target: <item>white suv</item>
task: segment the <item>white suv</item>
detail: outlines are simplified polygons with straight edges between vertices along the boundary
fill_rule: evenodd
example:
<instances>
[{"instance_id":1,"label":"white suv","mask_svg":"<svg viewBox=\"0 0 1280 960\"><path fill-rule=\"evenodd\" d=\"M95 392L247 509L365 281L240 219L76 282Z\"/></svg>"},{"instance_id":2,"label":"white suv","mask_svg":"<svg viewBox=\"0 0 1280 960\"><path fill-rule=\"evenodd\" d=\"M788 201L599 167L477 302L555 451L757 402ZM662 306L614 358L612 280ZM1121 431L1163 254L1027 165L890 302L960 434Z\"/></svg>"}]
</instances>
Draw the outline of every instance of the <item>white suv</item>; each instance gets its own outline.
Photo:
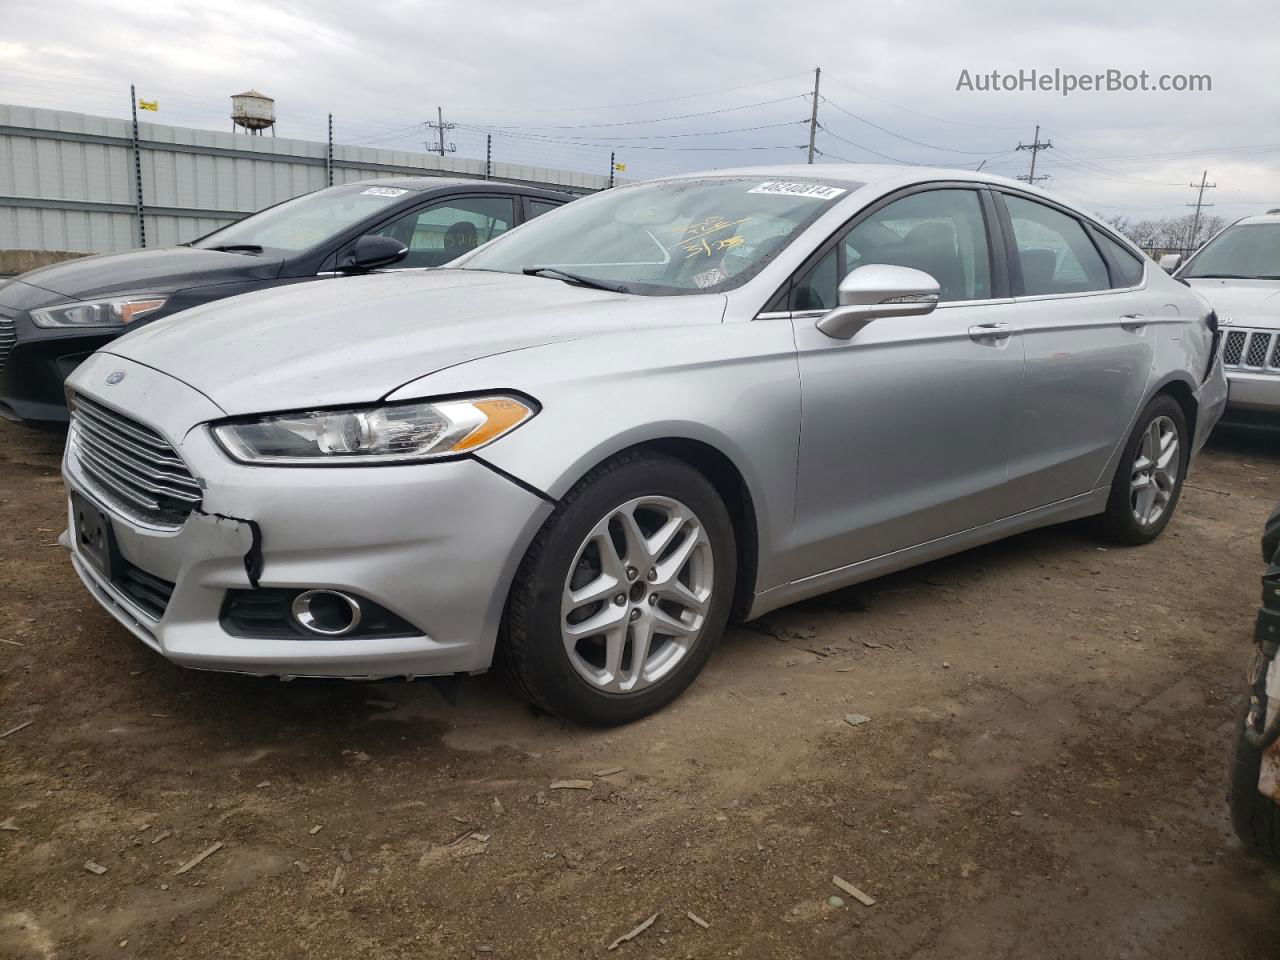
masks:
<instances>
[{"instance_id":1,"label":"white suv","mask_svg":"<svg viewBox=\"0 0 1280 960\"><path fill-rule=\"evenodd\" d=\"M1222 360L1230 387L1227 419L1254 425L1280 427L1280 208L1264 215L1245 218L1230 225L1210 240L1176 273L1209 301L1218 315L1224 339Z\"/></svg>"}]
</instances>

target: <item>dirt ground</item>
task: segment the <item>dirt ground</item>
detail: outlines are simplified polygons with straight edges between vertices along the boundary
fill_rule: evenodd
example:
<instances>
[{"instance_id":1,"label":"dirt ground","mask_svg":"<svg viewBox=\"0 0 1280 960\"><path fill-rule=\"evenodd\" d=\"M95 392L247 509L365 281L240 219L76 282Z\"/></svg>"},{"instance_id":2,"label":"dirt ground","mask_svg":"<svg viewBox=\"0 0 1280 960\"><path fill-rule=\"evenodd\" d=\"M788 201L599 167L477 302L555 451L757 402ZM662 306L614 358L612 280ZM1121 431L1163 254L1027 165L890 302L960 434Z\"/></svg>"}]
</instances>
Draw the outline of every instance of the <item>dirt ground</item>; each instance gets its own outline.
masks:
<instances>
[{"instance_id":1,"label":"dirt ground","mask_svg":"<svg viewBox=\"0 0 1280 960\"><path fill-rule=\"evenodd\" d=\"M58 462L61 438L0 425L0 734L29 720L0 744L0 956L20 958L603 958L610 943L656 913L657 921L615 951L616 957L1097 958L1273 958L1280 955L1280 878L1243 855L1227 823L1225 776L1258 594L1260 524L1280 495L1280 443L1229 437L1215 441L1196 465L1173 524L1152 547L1104 550L1076 525L1040 531L787 609L730 631L704 674L674 706L637 725L605 732L573 728L529 709L486 676L444 691L429 683L279 682L183 671L148 651L88 599L55 541L64 517ZM831 885L834 873L877 899L869 908ZM185 873L179 868L218 842L223 846ZM590 780L590 789L554 789L561 779Z\"/></svg>"}]
</instances>

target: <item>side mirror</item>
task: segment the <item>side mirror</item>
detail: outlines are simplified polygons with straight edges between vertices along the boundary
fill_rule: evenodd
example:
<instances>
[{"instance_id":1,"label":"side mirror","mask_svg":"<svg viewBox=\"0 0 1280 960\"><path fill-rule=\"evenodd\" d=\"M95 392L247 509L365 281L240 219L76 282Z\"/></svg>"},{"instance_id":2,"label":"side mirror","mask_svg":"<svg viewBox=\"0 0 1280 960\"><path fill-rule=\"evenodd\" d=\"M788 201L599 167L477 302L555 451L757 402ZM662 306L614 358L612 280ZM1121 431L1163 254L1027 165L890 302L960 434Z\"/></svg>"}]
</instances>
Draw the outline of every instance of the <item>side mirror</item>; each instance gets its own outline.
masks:
<instances>
[{"instance_id":1,"label":"side mirror","mask_svg":"<svg viewBox=\"0 0 1280 960\"><path fill-rule=\"evenodd\" d=\"M834 339L850 339L875 319L927 315L933 311L939 299L939 284L931 275L915 269L887 264L869 264L852 270L839 285L837 292L838 305L816 321L817 329Z\"/></svg>"},{"instance_id":2,"label":"side mirror","mask_svg":"<svg viewBox=\"0 0 1280 960\"><path fill-rule=\"evenodd\" d=\"M1159 258L1159 266L1168 273L1173 274L1180 265L1182 261L1182 256L1178 254L1165 254Z\"/></svg>"},{"instance_id":3,"label":"side mirror","mask_svg":"<svg viewBox=\"0 0 1280 960\"><path fill-rule=\"evenodd\" d=\"M378 235L365 235L358 238L350 252L343 256L337 267L340 272L361 272L390 265L400 261L407 256L409 249L404 243L391 237Z\"/></svg>"}]
</instances>

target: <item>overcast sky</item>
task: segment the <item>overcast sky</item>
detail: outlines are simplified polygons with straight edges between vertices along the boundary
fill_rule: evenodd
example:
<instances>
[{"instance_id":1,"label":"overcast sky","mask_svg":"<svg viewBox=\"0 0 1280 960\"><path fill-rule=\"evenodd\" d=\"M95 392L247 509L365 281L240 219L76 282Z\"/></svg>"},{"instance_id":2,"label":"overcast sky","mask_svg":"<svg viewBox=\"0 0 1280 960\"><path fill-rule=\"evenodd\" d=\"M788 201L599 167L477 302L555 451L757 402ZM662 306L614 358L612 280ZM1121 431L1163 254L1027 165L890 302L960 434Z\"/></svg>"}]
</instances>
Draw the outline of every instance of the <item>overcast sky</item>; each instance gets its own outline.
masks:
<instances>
[{"instance_id":1,"label":"overcast sky","mask_svg":"<svg viewBox=\"0 0 1280 960\"><path fill-rule=\"evenodd\" d=\"M866 3L826 0L769 5L727 0L516 4L494 0L272 3L117 0L0 0L0 102L127 117L130 81L161 109L146 120L228 130L229 95L252 87L276 97L279 135L323 140L327 113L335 114L335 140L419 151L431 133L418 126L443 105L459 155L483 158L486 131L494 133L494 158L606 173L612 148L634 178L716 167L804 160L814 65L823 67L818 143L826 162L894 160L1026 174L1030 152L1010 152L1031 140L1035 123L1054 148L1039 153L1038 170L1053 177L1040 185L1084 202L1093 210L1137 218L1184 214L1202 170L1209 169L1211 212L1233 217L1280 206L1280 88L1275 77L1280 6L1272 0L1127 4L1109 0L1000 0L977 7L938 0ZM1212 92L981 92L956 89L962 69L971 74L1057 69L1073 73L1209 74Z\"/></svg>"}]
</instances>

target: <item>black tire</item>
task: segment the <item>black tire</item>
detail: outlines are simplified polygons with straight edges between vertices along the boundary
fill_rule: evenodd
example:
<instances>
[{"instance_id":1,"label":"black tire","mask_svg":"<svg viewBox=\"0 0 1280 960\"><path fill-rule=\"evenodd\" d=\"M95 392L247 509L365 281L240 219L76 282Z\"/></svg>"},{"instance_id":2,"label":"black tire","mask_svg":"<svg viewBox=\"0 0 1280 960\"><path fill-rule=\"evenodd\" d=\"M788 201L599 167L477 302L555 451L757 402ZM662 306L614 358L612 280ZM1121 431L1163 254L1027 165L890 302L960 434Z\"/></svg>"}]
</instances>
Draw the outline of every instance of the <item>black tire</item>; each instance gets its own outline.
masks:
<instances>
[{"instance_id":1,"label":"black tire","mask_svg":"<svg viewBox=\"0 0 1280 960\"><path fill-rule=\"evenodd\" d=\"M1275 862L1280 862L1280 807L1275 800L1259 791L1258 782L1264 743L1260 735L1247 729L1246 719L1241 717L1231 769L1228 798L1232 823L1236 834L1249 852ZM1251 704L1246 703L1245 712L1247 716Z\"/></svg>"},{"instance_id":2,"label":"black tire","mask_svg":"<svg viewBox=\"0 0 1280 960\"><path fill-rule=\"evenodd\" d=\"M1123 545L1142 545L1155 540L1163 531L1172 517L1178 503L1190 456L1190 440L1185 416L1180 405L1168 394L1160 394L1153 398L1139 417L1122 453L1113 481L1105 512L1097 517L1094 523L1095 532L1104 539ZM1172 420L1178 435L1178 473L1170 499L1160 517L1151 524L1141 524L1134 515L1130 487L1134 466L1144 435L1154 420L1163 416Z\"/></svg>"},{"instance_id":3,"label":"black tire","mask_svg":"<svg viewBox=\"0 0 1280 960\"><path fill-rule=\"evenodd\" d=\"M733 525L725 505L708 479L682 461L654 452L634 451L614 457L592 470L566 494L534 539L518 569L510 592L495 664L518 693L536 705L571 722L594 726L611 726L631 722L656 711L676 698L700 672L724 630L729 615L736 576L736 551ZM602 518L628 500L646 496L670 497L693 509L706 532L713 556L712 597L701 629L680 663L653 685L629 694L609 693L592 687L573 667L561 639L561 593L582 541Z\"/></svg>"}]
</instances>

